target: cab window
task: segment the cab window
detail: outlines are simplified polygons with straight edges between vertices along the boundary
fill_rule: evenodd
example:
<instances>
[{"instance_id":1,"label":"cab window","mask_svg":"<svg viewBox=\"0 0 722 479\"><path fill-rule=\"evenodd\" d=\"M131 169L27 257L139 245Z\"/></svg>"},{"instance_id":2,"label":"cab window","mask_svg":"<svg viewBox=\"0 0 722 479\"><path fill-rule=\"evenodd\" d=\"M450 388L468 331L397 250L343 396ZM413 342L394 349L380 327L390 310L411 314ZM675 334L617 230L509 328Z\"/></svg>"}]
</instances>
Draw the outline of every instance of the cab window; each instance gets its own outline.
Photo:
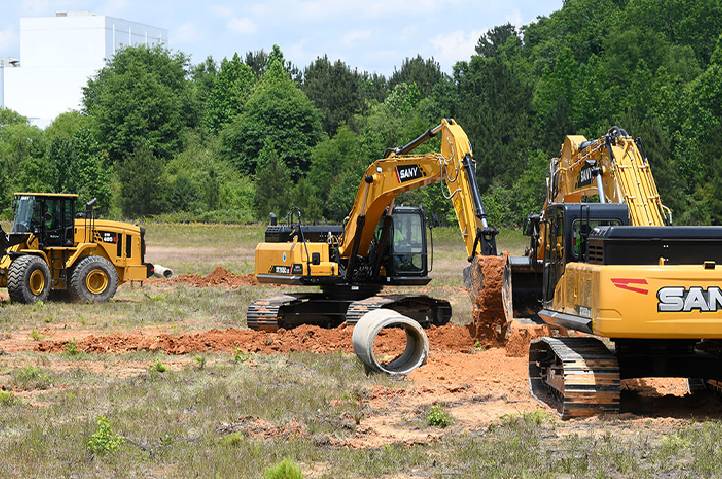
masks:
<instances>
[{"instance_id":1,"label":"cab window","mask_svg":"<svg viewBox=\"0 0 722 479\"><path fill-rule=\"evenodd\" d=\"M394 269L397 274L402 273L425 273L425 262L423 257L424 249L424 234L423 227L420 215L416 214L395 214L393 218L394 222L393 249L393 255Z\"/></svg>"},{"instance_id":2,"label":"cab window","mask_svg":"<svg viewBox=\"0 0 722 479\"><path fill-rule=\"evenodd\" d=\"M584 253L585 249L585 239L591 231L598 227L607 226L620 226L622 222L618 219L589 219L589 221L578 218L572 222L572 260L579 260Z\"/></svg>"}]
</instances>

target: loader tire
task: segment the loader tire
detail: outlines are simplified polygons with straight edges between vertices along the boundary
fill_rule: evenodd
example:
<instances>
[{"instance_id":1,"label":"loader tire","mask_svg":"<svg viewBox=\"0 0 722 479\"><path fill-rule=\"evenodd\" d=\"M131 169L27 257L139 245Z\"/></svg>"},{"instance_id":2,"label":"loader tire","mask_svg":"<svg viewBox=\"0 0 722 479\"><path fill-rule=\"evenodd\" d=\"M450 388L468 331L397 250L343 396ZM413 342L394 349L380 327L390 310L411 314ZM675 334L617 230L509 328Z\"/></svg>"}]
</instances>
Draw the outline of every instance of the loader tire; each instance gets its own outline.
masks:
<instances>
[{"instance_id":1,"label":"loader tire","mask_svg":"<svg viewBox=\"0 0 722 479\"><path fill-rule=\"evenodd\" d=\"M88 256L78 262L72 271L69 286L69 290L71 298L74 302L93 303L108 302L114 295L117 289L119 280L115 267L106 259L100 256Z\"/></svg>"},{"instance_id":2,"label":"loader tire","mask_svg":"<svg viewBox=\"0 0 722 479\"><path fill-rule=\"evenodd\" d=\"M11 301L26 304L31 304L40 301L46 301L49 295L51 288L51 276L49 267L41 257L33 255L22 255L13 261L8 270L8 274L7 287Z\"/></svg>"}]
</instances>

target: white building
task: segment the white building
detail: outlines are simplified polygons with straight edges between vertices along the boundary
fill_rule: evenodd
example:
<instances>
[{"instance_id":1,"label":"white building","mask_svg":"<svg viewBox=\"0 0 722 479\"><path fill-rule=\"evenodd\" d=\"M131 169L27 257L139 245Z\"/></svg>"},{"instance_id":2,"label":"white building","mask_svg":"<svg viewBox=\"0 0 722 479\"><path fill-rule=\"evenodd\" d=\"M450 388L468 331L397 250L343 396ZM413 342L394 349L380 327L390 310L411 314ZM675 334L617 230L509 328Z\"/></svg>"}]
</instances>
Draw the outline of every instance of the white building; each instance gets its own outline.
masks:
<instances>
[{"instance_id":1,"label":"white building","mask_svg":"<svg viewBox=\"0 0 722 479\"><path fill-rule=\"evenodd\" d=\"M97 16L87 11L57 12L54 17L20 18L20 49L19 62L12 66L7 62L0 69L0 105L14 110L29 118L33 124L45 128L60 113L81 108L82 89L90 78L122 47L144 45L151 47L157 45L167 45L167 30L106 16Z\"/></svg>"}]
</instances>

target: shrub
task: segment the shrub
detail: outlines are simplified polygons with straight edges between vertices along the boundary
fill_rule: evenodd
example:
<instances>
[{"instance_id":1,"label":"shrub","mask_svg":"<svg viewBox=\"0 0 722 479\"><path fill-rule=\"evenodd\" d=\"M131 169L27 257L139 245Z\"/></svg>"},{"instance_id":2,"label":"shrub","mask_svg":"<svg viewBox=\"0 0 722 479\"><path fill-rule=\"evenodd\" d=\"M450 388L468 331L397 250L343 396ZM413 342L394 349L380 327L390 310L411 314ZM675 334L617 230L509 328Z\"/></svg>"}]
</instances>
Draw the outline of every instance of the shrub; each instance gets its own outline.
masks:
<instances>
[{"instance_id":1,"label":"shrub","mask_svg":"<svg viewBox=\"0 0 722 479\"><path fill-rule=\"evenodd\" d=\"M290 459L286 458L280 462L266 469L263 474L264 479L303 479L303 476L300 467Z\"/></svg>"},{"instance_id":2,"label":"shrub","mask_svg":"<svg viewBox=\"0 0 722 479\"><path fill-rule=\"evenodd\" d=\"M9 406L13 405L17 403L17 399L15 395L10 391L8 391L0 390L0 406Z\"/></svg>"},{"instance_id":3,"label":"shrub","mask_svg":"<svg viewBox=\"0 0 722 479\"><path fill-rule=\"evenodd\" d=\"M167 371L167 367L159 361L156 361L150 368L150 372L153 373L153 372L158 373L164 373Z\"/></svg>"},{"instance_id":4,"label":"shrub","mask_svg":"<svg viewBox=\"0 0 722 479\"><path fill-rule=\"evenodd\" d=\"M12 373L14 385L22 389L47 389L51 384L51 378L49 374L41 369L33 366L27 366L27 367L15 370Z\"/></svg>"},{"instance_id":5,"label":"shrub","mask_svg":"<svg viewBox=\"0 0 722 479\"><path fill-rule=\"evenodd\" d=\"M440 405L434 404L427 413L426 418L427 424L431 426L443 428L448 426L452 424L453 420L452 416L445 411Z\"/></svg>"},{"instance_id":6,"label":"shrub","mask_svg":"<svg viewBox=\"0 0 722 479\"><path fill-rule=\"evenodd\" d=\"M110 421L105 416L99 416L96 422L96 430L90 437L87 443L87 448L93 455L102 455L113 452L119 449L124 442L124 438L113 432Z\"/></svg>"}]
</instances>

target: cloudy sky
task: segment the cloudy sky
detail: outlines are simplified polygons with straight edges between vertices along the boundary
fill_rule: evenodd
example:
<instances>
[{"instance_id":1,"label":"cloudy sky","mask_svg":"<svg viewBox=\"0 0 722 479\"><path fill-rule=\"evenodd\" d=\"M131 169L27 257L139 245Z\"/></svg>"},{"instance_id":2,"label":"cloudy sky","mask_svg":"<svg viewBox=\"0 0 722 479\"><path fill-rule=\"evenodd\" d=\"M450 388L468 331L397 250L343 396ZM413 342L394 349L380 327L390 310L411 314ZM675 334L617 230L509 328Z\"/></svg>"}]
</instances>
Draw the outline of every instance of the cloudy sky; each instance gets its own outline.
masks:
<instances>
[{"instance_id":1,"label":"cloudy sky","mask_svg":"<svg viewBox=\"0 0 722 479\"><path fill-rule=\"evenodd\" d=\"M420 54L435 57L448 72L455 61L469 57L480 34L493 26L507 22L522 25L561 7L562 0L328 0L254 0L246 1L214 0L204 1L180 0L0 0L0 57L18 57L18 19L23 16L53 16L56 10L89 10L99 15L109 15L168 29L170 48L190 53L194 62L199 62L209 55L219 58L248 50L269 49L274 42L280 44L286 57L298 65L304 65L325 52L333 59L339 58L361 69L389 74L404 57Z\"/></svg>"}]
</instances>

